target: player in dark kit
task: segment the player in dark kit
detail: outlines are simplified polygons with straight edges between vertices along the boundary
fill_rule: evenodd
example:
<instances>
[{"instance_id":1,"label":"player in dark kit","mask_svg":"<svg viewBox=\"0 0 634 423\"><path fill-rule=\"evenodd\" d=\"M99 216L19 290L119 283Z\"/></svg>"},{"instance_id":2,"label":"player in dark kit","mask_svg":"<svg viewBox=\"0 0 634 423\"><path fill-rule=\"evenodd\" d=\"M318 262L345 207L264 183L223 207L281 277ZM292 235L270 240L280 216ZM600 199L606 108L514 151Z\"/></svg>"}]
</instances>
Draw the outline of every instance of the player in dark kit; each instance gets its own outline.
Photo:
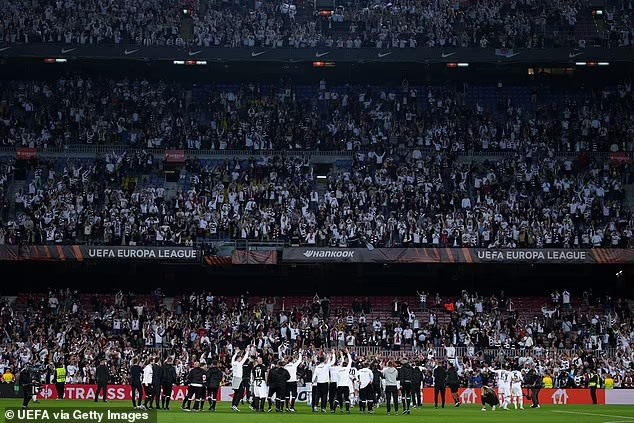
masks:
<instances>
[{"instance_id":1,"label":"player in dark kit","mask_svg":"<svg viewBox=\"0 0 634 423\"><path fill-rule=\"evenodd\" d=\"M32 376L31 374L30 365L27 364L26 367L21 370L18 379L18 384L22 387L23 395L23 399L22 408L27 409L28 405L32 398L33 386Z\"/></svg>"},{"instance_id":2,"label":"player in dark kit","mask_svg":"<svg viewBox=\"0 0 634 423\"><path fill-rule=\"evenodd\" d=\"M158 359L154 359L152 366L152 386L153 390L152 397L156 405L156 409L160 409L161 403L161 367L158 363Z\"/></svg>"},{"instance_id":3,"label":"player in dark kit","mask_svg":"<svg viewBox=\"0 0 634 423\"><path fill-rule=\"evenodd\" d=\"M253 367L253 361L251 357L243 364L242 379L240 390L243 396L240 399L240 403L243 404L245 398L249 401L251 394L250 390L251 384L251 374Z\"/></svg>"},{"instance_id":4,"label":"player in dark kit","mask_svg":"<svg viewBox=\"0 0 634 423\"><path fill-rule=\"evenodd\" d=\"M487 386L483 386L481 392L482 411L486 411L486 405L488 404L494 410L500 403L495 390Z\"/></svg>"},{"instance_id":5,"label":"player in dark kit","mask_svg":"<svg viewBox=\"0 0 634 423\"><path fill-rule=\"evenodd\" d=\"M413 367L412 376L412 403L414 408L422 407L421 395L421 391L423 378L423 374L420 367L420 363L414 363L417 364Z\"/></svg>"},{"instance_id":6,"label":"player in dark kit","mask_svg":"<svg viewBox=\"0 0 634 423\"><path fill-rule=\"evenodd\" d=\"M532 402L531 408L540 408L539 399L539 393L542 388L542 378L536 373L534 369L530 369L525 379L525 383L528 388L530 388L530 394Z\"/></svg>"},{"instance_id":7,"label":"player in dark kit","mask_svg":"<svg viewBox=\"0 0 634 423\"><path fill-rule=\"evenodd\" d=\"M223 379L223 375L222 371L218 367L218 361L213 361L207 371L207 392L209 404L209 411L215 411L216 409L217 397L219 388L221 383Z\"/></svg>"},{"instance_id":8,"label":"player in dark kit","mask_svg":"<svg viewBox=\"0 0 634 423\"><path fill-rule=\"evenodd\" d=\"M411 401L412 387L413 369L407 360L403 358L401 366L399 369L399 379L401 387L402 397L402 404L404 409L403 414L410 414L410 407Z\"/></svg>"},{"instance_id":9,"label":"player in dark kit","mask_svg":"<svg viewBox=\"0 0 634 423\"><path fill-rule=\"evenodd\" d=\"M95 394L94 402L98 402L98 397L101 392L103 396L103 402L107 402L107 386L109 378L109 371L105 360L101 360L99 365L96 367L95 376L97 386L97 390Z\"/></svg>"},{"instance_id":10,"label":"player in dark kit","mask_svg":"<svg viewBox=\"0 0 634 423\"><path fill-rule=\"evenodd\" d=\"M441 400L441 405L443 409L445 406L445 401L447 377L447 372L444 366L438 365L433 369L434 387L434 396L435 408L438 408L438 397L440 394Z\"/></svg>"},{"instance_id":11,"label":"player in dark kit","mask_svg":"<svg viewBox=\"0 0 634 423\"><path fill-rule=\"evenodd\" d=\"M460 398L458 394L459 384L459 377L456 368L453 363L450 363L449 368L447 372L447 386L449 387L452 397L454 401L454 406L459 408L460 404Z\"/></svg>"},{"instance_id":12,"label":"player in dark kit","mask_svg":"<svg viewBox=\"0 0 634 423\"><path fill-rule=\"evenodd\" d=\"M373 391L375 396L374 400L374 404L378 405L383 395L382 388L382 383L383 375L377 363L373 363L371 367L373 374Z\"/></svg>"},{"instance_id":13,"label":"player in dark kit","mask_svg":"<svg viewBox=\"0 0 634 423\"><path fill-rule=\"evenodd\" d=\"M41 390L42 382L42 375L46 370L42 364L36 364L31 367L32 391L32 402L39 403L39 400L36 398Z\"/></svg>"},{"instance_id":14,"label":"player in dark kit","mask_svg":"<svg viewBox=\"0 0 634 423\"><path fill-rule=\"evenodd\" d=\"M204 378L203 376L204 381L200 391L200 400L201 398L200 407L200 411L204 411L204 408L206 400L208 396L208 389L207 391L208 384L207 379L208 371L208 367L205 361L201 359L200 364L200 368L203 370L204 374Z\"/></svg>"},{"instance_id":15,"label":"player in dark kit","mask_svg":"<svg viewBox=\"0 0 634 423\"><path fill-rule=\"evenodd\" d=\"M190 411L191 399L195 396L193 411L197 411L203 407L204 407L204 400L202 397L202 390L203 386L206 382L206 373L200 366L200 362L194 362L194 366L190 371L187 378L188 391L185 399L181 407L185 411Z\"/></svg>"},{"instance_id":16,"label":"player in dark kit","mask_svg":"<svg viewBox=\"0 0 634 423\"><path fill-rule=\"evenodd\" d=\"M256 411L263 412L266 399L268 395L266 383L266 376L267 368L263 365L262 358L258 358L255 365L252 370L253 388L254 400L252 405L255 412Z\"/></svg>"},{"instance_id":17,"label":"player in dark kit","mask_svg":"<svg viewBox=\"0 0 634 423\"><path fill-rule=\"evenodd\" d=\"M269 413L272 408L272 398L275 394L276 412L283 412L282 405L285 399L285 389L287 381L290 379L290 374L283 366L284 362L280 360L275 368L269 371L268 383L269 385L268 397Z\"/></svg>"},{"instance_id":18,"label":"player in dark kit","mask_svg":"<svg viewBox=\"0 0 634 423\"><path fill-rule=\"evenodd\" d=\"M142 374L143 370L138 364L138 359L134 358L132 361L132 365L130 368L130 381L132 398L133 408L141 408L143 396L142 385Z\"/></svg>"},{"instance_id":19,"label":"player in dark kit","mask_svg":"<svg viewBox=\"0 0 634 423\"><path fill-rule=\"evenodd\" d=\"M170 357L170 359L166 360L164 364L161 369L161 377L160 375L162 392L161 404L162 408L166 410L170 410L169 406L171 399L172 391L173 387L177 380L176 370L173 365L173 361Z\"/></svg>"}]
</instances>

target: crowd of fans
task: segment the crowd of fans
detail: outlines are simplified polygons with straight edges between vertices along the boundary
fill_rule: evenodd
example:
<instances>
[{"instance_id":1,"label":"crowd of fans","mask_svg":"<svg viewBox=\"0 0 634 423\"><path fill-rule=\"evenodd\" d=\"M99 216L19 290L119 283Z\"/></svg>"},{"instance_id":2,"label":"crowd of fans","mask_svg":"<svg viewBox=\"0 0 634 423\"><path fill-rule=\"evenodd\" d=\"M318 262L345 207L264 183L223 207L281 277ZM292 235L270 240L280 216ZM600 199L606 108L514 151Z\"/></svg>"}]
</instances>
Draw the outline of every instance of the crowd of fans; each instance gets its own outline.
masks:
<instances>
[{"instance_id":1,"label":"crowd of fans","mask_svg":"<svg viewBox=\"0 0 634 423\"><path fill-rule=\"evenodd\" d=\"M228 2L136 1L106 0L41 2L20 0L0 5L0 41L26 43L129 44L152 46L191 46L302 48L306 47L375 48L456 47L534 48L563 45L576 46L585 44L584 34L576 31L578 18L591 19L590 8L583 0L542 1L533 3L510 1L503 2L487 1L466 4L448 0L425 2L413 0L347 2L322 15L309 6L278 0L270 2L254 1ZM613 42L612 37L624 31L631 35L631 27L609 28L609 46L630 46L627 42ZM632 38L622 35L624 41Z\"/></svg>"},{"instance_id":2,"label":"crowd of fans","mask_svg":"<svg viewBox=\"0 0 634 423\"><path fill-rule=\"evenodd\" d=\"M625 6L625 2L620 10L616 8L608 10L606 19L608 44L611 47L631 47L634 41L634 27L631 21L631 17L634 12L634 8L632 2L629 0L627 9Z\"/></svg>"},{"instance_id":3,"label":"crowd of fans","mask_svg":"<svg viewBox=\"0 0 634 423\"><path fill-rule=\"evenodd\" d=\"M12 81L0 83L0 145L46 149L79 143L155 148L277 150L307 150L304 159L266 156L220 161L190 159L183 168L177 192L167 192L159 161L143 150L108 154L98 160L66 159L34 159L27 162L27 182L19 189L10 186L17 163L13 158L0 162L0 244L15 244L21 241L32 244L187 245L206 239L282 240L296 244L323 246L463 246L509 248L518 247L630 247L634 223L623 186L633 182L629 161L604 161L591 157L595 151L629 152L634 150L633 100L630 82L600 89L547 93L525 91L520 99L500 83L496 89L497 103L485 108L469 87L411 87L405 79L399 87L329 87L324 79L316 87L296 87L288 80L274 86L252 84L212 87L193 87L142 80L94 80L76 77L54 81ZM313 150L334 150L354 152L353 160L333 167L324 185L317 184L312 173L309 152ZM491 161L466 163L459 153L474 151L510 153ZM556 158L554 152L582 152L575 160Z\"/></svg>"},{"instance_id":4,"label":"crowd of fans","mask_svg":"<svg viewBox=\"0 0 634 423\"><path fill-rule=\"evenodd\" d=\"M477 89L466 84L456 87L410 86L406 79L395 86L329 86L324 79L314 86L296 86L289 80L276 85L245 84L241 85L197 86L141 80L98 80L75 77L48 81L0 81L0 145L37 148L60 147L72 144L122 144L143 148L232 149L255 150L345 150L402 148L459 151L517 151L526 154L529 150L578 151L634 151L633 101L631 80L609 87L572 90L549 87L521 87L525 93L519 94L511 87L487 87L491 92L482 98Z\"/></svg>"},{"instance_id":5,"label":"crowd of fans","mask_svg":"<svg viewBox=\"0 0 634 423\"><path fill-rule=\"evenodd\" d=\"M427 368L427 385L431 384L430 371L437 359L456 360L465 387L476 382L479 370L486 366L515 362L521 368L536 368L540 374L558 376L564 371L569 378L556 382L580 386L589 368L614 376L617 388L632 375L634 328L628 303L620 300L607 309L592 294L584 293L588 306L554 301L544 307L543 313L525 310L521 313L514 309L512 300L501 294L484 296L464 291L456 298L427 297L422 309L399 298L395 299L391 310L375 310L373 301L367 298L354 300L345 307L332 307L329 297L317 297L289 307L290 299L235 297L218 297L208 292L184 294L176 299L171 307L166 307L160 290L145 296L119 292L114 296L82 295L76 291L58 290L39 297L24 294L18 305L3 302L1 314L4 325L0 363L0 371L10 370L15 372L28 364L44 366L64 360L68 367L68 383L93 383L95 362L107 360L113 383L125 383L132 358L173 357L180 381L195 360L219 360L229 381L231 356L237 348L252 355L257 352L271 360L302 350L305 358L303 369L312 366L321 350L349 348L356 361L366 354L377 360L406 352ZM453 313L445 310L446 303L453 303Z\"/></svg>"},{"instance_id":6,"label":"crowd of fans","mask_svg":"<svg viewBox=\"0 0 634 423\"><path fill-rule=\"evenodd\" d=\"M9 205L10 199L7 191L9 186L9 179L13 174L14 169L12 165L8 159L4 158L0 158L0 220L3 220L3 216L4 217Z\"/></svg>"},{"instance_id":7,"label":"crowd of fans","mask_svg":"<svg viewBox=\"0 0 634 423\"><path fill-rule=\"evenodd\" d=\"M624 185L632 181L631 164L587 158L559 159L546 155L537 160L530 156L510 155L499 160L467 163L448 153L392 155L376 151L358 154L352 163L341 164L331 171L322 186L313 180L309 160L274 156L220 161L189 160L182 169L177 191L167 197L163 181L150 176L158 165L152 155L146 153L122 154L111 153L96 161L35 159L30 161L26 184L14 193L16 217L0 226L0 243L120 245L189 245L206 240L281 240L294 245L342 247L366 246L389 247L586 248L596 247L631 248L634 220L625 198Z\"/></svg>"}]
</instances>

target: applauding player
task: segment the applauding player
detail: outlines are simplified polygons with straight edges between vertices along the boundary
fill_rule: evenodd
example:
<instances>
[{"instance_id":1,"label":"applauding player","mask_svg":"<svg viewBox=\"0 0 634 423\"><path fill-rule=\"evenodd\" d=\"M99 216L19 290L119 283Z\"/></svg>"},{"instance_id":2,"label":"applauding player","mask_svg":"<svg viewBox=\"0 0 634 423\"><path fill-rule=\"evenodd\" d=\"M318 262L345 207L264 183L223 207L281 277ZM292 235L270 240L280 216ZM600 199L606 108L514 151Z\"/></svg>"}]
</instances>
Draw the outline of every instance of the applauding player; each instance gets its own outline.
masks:
<instances>
[{"instance_id":1,"label":"applauding player","mask_svg":"<svg viewBox=\"0 0 634 423\"><path fill-rule=\"evenodd\" d=\"M251 379L253 380L254 388L253 387L254 396L254 400L253 407L254 411L264 412L264 407L268 393L268 388L266 384L267 376L267 371L266 366L264 366L262 358L258 357L256 360L256 364L252 370L252 375Z\"/></svg>"},{"instance_id":2,"label":"applauding player","mask_svg":"<svg viewBox=\"0 0 634 423\"><path fill-rule=\"evenodd\" d=\"M524 409L523 405L522 384L524 380L522 373L518 370L513 370L511 373L511 399L515 409L517 409L519 403L519 407L522 411Z\"/></svg>"}]
</instances>

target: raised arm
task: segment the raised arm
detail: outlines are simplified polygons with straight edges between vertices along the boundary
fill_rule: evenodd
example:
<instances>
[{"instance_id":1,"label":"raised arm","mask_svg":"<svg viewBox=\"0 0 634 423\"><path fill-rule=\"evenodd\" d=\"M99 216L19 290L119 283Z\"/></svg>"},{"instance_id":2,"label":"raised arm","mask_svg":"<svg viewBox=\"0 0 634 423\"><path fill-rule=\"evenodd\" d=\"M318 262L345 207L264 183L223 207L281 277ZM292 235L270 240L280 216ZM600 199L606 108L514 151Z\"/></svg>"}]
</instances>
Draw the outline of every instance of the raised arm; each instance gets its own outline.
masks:
<instances>
[{"instance_id":1,"label":"raised arm","mask_svg":"<svg viewBox=\"0 0 634 423\"><path fill-rule=\"evenodd\" d=\"M298 354L298 358L297 359L293 364L295 366L299 366L302 362L303 357L302 352L302 350L300 350Z\"/></svg>"},{"instance_id":2,"label":"raised arm","mask_svg":"<svg viewBox=\"0 0 634 423\"><path fill-rule=\"evenodd\" d=\"M249 357L249 356L246 350L245 349L244 355L241 361L240 360L240 365L244 365L244 364L247 360Z\"/></svg>"},{"instance_id":3,"label":"raised arm","mask_svg":"<svg viewBox=\"0 0 634 423\"><path fill-rule=\"evenodd\" d=\"M329 366L331 366L335 364L336 360L336 354L333 352L330 357L330 359L327 364Z\"/></svg>"}]
</instances>

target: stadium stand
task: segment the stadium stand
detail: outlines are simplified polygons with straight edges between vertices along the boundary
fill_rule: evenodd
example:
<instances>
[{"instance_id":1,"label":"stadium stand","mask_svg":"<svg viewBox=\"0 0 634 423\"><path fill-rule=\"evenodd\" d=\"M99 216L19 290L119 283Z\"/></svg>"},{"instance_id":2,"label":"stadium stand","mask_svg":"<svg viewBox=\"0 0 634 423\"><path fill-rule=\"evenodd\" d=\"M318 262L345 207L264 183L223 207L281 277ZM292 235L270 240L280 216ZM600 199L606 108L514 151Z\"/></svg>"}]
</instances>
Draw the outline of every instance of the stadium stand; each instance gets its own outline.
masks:
<instances>
[{"instance_id":1,"label":"stadium stand","mask_svg":"<svg viewBox=\"0 0 634 423\"><path fill-rule=\"evenodd\" d=\"M596 151L634 151L634 131L630 116L633 105L631 81L623 81L610 86L584 89L519 85L505 85L412 86L405 80L393 86L329 86L323 78L317 85L294 85L289 81L279 84L194 84L155 82L144 80L97 80L81 77L63 78L53 81L1 81L0 90L5 101L0 107L0 145L37 148L62 147L72 144L105 145L119 144L139 148L184 148L192 150L296 150L343 151L397 148L461 151L517 151L525 154L532 150L563 152Z\"/></svg>"},{"instance_id":2,"label":"stadium stand","mask_svg":"<svg viewBox=\"0 0 634 423\"><path fill-rule=\"evenodd\" d=\"M551 389L594 388L592 380L612 377L616 388L634 388L634 303L625 299L634 293L634 96L632 92L632 0L609 2L600 8L585 0L492 1L344 0L330 3L302 0L14 0L0 2L0 262L4 266L0 310L0 374L25 375L19 387L1 384L3 397L38 395L39 383L53 381L55 366L66 367L68 385L97 383L96 366L105 359L111 384L129 384L132 359L164 365L173 357L179 385L202 388L186 378L197 363L218 361L224 376L224 400L233 384L236 404L243 394L242 365L232 368L232 356L239 350L263 359L267 368L302 352L298 378L306 396L319 358L350 350L356 367L368 361L376 369L406 358L423 372L424 388L437 384L432 369L457 366L461 388L480 388L498 370L537 371L535 390L551 375ZM173 382L162 370L144 381L146 399ZM347 369L341 377L355 390Z\"/></svg>"},{"instance_id":3,"label":"stadium stand","mask_svg":"<svg viewBox=\"0 0 634 423\"><path fill-rule=\"evenodd\" d=\"M372 245L389 247L406 246L516 248L579 248L598 247L629 248L632 237L632 217L623 186L632 180L628 164L597 159L576 160L545 157L538 161L529 156L514 155L491 161L464 163L454 155L442 153L417 154L415 150L409 158L371 152L358 154L352 162L343 161L329 175L325 185L318 185L311 173L308 162L298 158L265 157L227 160L190 159L182 169L178 183L166 185L158 170L159 162L147 153L108 153L103 160L73 159L37 159L29 161L26 181L13 189L14 218L2 226L0 243L119 245L187 245L206 240L277 240L305 245L342 247Z\"/></svg>"},{"instance_id":4,"label":"stadium stand","mask_svg":"<svg viewBox=\"0 0 634 423\"><path fill-rule=\"evenodd\" d=\"M349 347L359 360L363 356L407 356L431 363L456 351L459 358L464 387L468 385L467 376L485 364L504 359L519 363L522 368L536 365L542 374L568 372L570 377L557 382L563 387L586 386L588 370L597 369L616 376L617 387L632 374L632 316L628 302L585 292L581 296L555 292L549 297L507 298L503 292L484 297L464 291L458 296L427 296L425 304L420 304L419 296L389 298L383 297L250 297L245 294L238 297L218 297L209 292L185 293L169 299L158 290L146 295L119 292L114 295L84 294L66 289L51 291L47 294L19 294L13 303L3 300L2 314L6 329L3 339L5 347L1 363L3 368L16 368L26 363L47 365L68 354L70 382L93 383L95 358L104 357L108 362L114 382L125 382L130 358L152 355L176 357L178 376L183 377L194 358L220 359L230 372L228 360L235 348L245 349L251 345L265 356L281 356L297 349L312 350L316 358L318 350ZM309 358L303 366L314 365ZM455 311L447 311L450 302Z\"/></svg>"},{"instance_id":5,"label":"stadium stand","mask_svg":"<svg viewBox=\"0 0 634 423\"><path fill-rule=\"evenodd\" d=\"M588 45L603 45L631 47L632 34L628 16L632 10L605 10L605 14L593 16L591 7L585 2L571 0L554 2L546 1L528 4L520 2L491 2L463 3L444 0L436 2L404 1L387 2L379 1L341 2L332 10L319 11L304 1L240 2L157 1L103 2L91 1L82 2L61 1L51 2L37 2L18 1L3 4L0 14L4 24L0 33L0 41L16 43L105 44L124 44L150 46L261 47L281 48L326 47L349 48L373 47L380 48L453 47L537 48L552 46L584 47Z\"/></svg>"}]
</instances>

